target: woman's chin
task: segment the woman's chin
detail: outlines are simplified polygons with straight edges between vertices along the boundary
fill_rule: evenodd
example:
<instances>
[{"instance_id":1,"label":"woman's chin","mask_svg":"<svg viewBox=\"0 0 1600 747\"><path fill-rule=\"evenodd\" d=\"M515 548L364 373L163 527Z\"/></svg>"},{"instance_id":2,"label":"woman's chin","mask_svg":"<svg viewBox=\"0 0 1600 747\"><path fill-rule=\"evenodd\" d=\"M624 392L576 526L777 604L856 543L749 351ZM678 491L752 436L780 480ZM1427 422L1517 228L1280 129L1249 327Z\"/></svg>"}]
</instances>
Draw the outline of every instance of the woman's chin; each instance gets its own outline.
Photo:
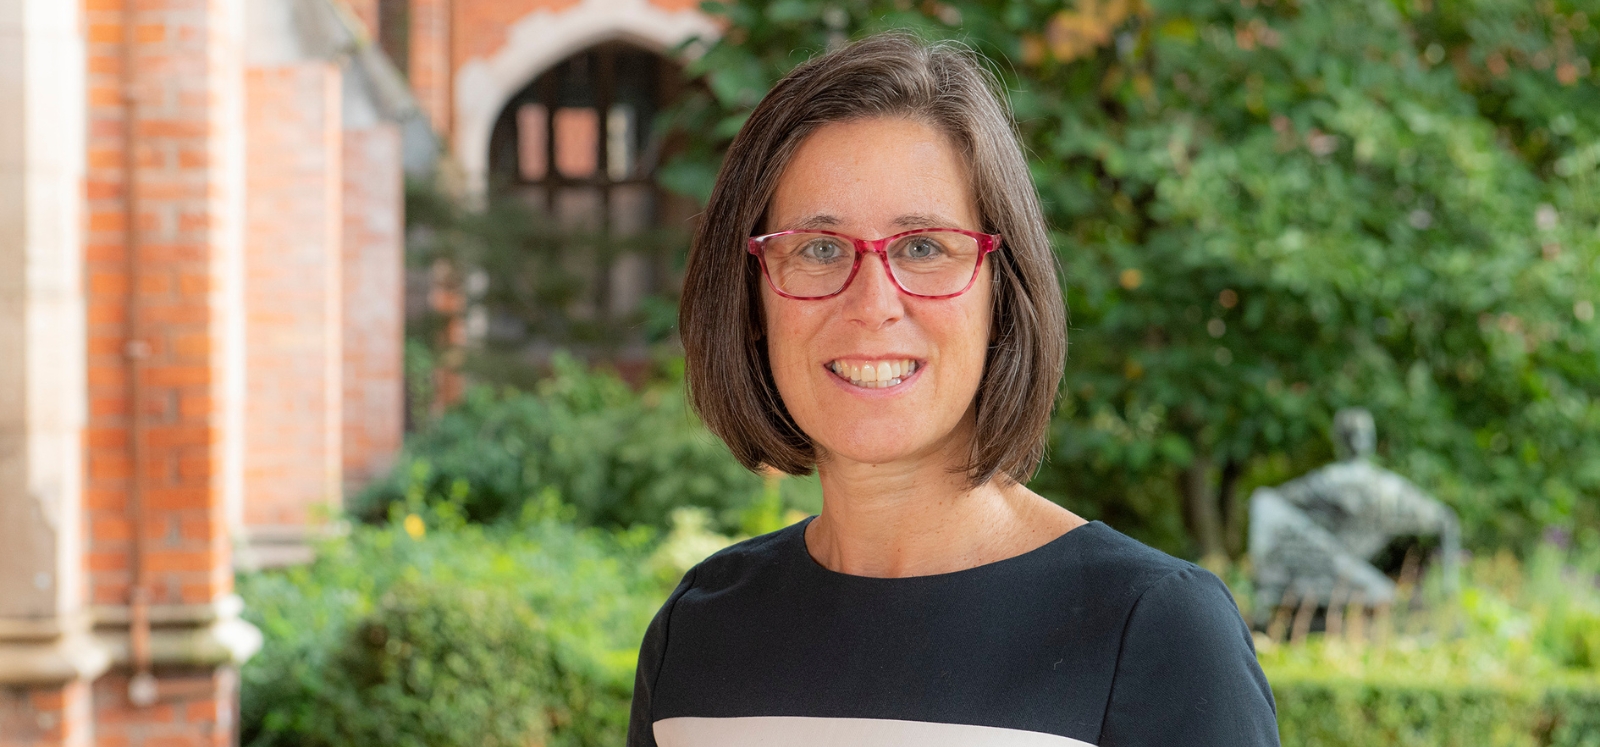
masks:
<instances>
[{"instance_id":1,"label":"woman's chin","mask_svg":"<svg viewBox=\"0 0 1600 747\"><path fill-rule=\"evenodd\" d=\"M826 455L822 462L823 467L846 464L880 466L918 462L940 451L935 443L921 441L909 442L903 439L896 439L891 443L872 441L851 435L829 439L822 450ZM863 426L862 432L871 432L868 426Z\"/></svg>"}]
</instances>

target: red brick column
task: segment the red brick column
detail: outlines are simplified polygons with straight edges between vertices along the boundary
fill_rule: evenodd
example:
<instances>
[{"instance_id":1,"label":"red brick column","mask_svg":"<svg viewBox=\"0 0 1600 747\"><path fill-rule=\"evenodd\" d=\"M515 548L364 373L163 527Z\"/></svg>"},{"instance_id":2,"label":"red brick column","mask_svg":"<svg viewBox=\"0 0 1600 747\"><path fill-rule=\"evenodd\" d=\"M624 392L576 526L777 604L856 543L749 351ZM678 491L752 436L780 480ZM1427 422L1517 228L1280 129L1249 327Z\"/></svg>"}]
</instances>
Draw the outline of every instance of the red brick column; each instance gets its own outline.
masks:
<instances>
[{"instance_id":1,"label":"red brick column","mask_svg":"<svg viewBox=\"0 0 1600 747\"><path fill-rule=\"evenodd\" d=\"M404 190L400 129L395 125L386 123L344 132L343 233L343 462L345 490L348 496L388 470L401 443L404 427L403 359L404 329Z\"/></svg>"},{"instance_id":2,"label":"red brick column","mask_svg":"<svg viewBox=\"0 0 1600 747\"><path fill-rule=\"evenodd\" d=\"M241 184L240 149L241 0L86 0L88 95L85 258L88 422L85 434L86 565L98 636L113 650L114 670L93 688L97 739L101 745L204 744L232 731L235 691L226 679L227 664L249 655L253 630L233 617L231 552L225 507L235 449L238 359L230 352L238 340ZM147 661L156 677L155 703L136 705L127 701L126 677L137 661L132 641L145 639L132 606L161 624L150 629ZM228 704L172 726L168 715L192 698ZM142 579L148 605L133 606L135 585ZM201 684L190 689L191 671L202 672ZM232 632L234 644L215 636Z\"/></svg>"},{"instance_id":3,"label":"red brick column","mask_svg":"<svg viewBox=\"0 0 1600 747\"><path fill-rule=\"evenodd\" d=\"M329 515L340 504L342 378L341 333L342 144L340 71L325 62L303 62L246 71L246 215L245 286L246 392L244 446L244 522L248 528L293 532Z\"/></svg>"},{"instance_id":4,"label":"red brick column","mask_svg":"<svg viewBox=\"0 0 1600 747\"><path fill-rule=\"evenodd\" d=\"M452 31L453 0L411 0L410 15L409 81L419 104L443 142L450 142L451 123Z\"/></svg>"},{"instance_id":5,"label":"red brick column","mask_svg":"<svg viewBox=\"0 0 1600 747\"><path fill-rule=\"evenodd\" d=\"M135 39L137 121L126 123L120 94L123 28L119 2L89 2L88 225L85 248L87 289L89 426L86 432L90 596L94 603L116 605L128 602L133 532L144 532L154 603L207 603L232 591L232 579L221 492L223 380L218 338L226 332L226 277L237 248L230 245L230 201L237 198L228 170L229 128L237 124L225 107L228 87L239 85L219 59L232 52L224 11L196 0L137 0ZM124 133L132 128L136 235L127 232ZM136 472L145 501L145 525L132 527L128 493ZM139 391L130 392L129 345L142 355ZM142 404L143 426L137 435L130 428L135 393ZM131 463L132 439L142 441L143 462ZM134 240L137 271L130 277L129 241Z\"/></svg>"}]
</instances>

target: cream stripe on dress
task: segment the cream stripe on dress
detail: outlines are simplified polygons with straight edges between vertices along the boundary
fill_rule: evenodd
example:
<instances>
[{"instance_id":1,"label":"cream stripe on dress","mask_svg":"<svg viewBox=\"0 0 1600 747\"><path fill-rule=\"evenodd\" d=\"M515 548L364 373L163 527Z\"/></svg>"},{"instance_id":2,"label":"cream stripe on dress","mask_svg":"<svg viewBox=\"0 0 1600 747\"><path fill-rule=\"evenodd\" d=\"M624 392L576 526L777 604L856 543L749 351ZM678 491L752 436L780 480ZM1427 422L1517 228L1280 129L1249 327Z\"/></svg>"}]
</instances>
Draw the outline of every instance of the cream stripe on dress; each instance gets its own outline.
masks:
<instances>
[{"instance_id":1,"label":"cream stripe on dress","mask_svg":"<svg viewBox=\"0 0 1600 747\"><path fill-rule=\"evenodd\" d=\"M1089 743L1053 734L984 726L881 719L793 717L754 717L720 718L679 717L654 722L653 731L659 747L1095 747Z\"/></svg>"}]
</instances>

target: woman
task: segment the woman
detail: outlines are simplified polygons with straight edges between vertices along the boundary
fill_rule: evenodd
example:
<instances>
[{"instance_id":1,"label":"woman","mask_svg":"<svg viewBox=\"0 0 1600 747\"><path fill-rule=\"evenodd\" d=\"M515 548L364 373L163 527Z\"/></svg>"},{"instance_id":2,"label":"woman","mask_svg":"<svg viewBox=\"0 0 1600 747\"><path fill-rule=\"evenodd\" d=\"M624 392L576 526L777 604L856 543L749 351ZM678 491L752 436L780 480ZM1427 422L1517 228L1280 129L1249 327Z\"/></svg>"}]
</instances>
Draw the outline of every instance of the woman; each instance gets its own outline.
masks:
<instances>
[{"instance_id":1,"label":"woman","mask_svg":"<svg viewBox=\"0 0 1600 747\"><path fill-rule=\"evenodd\" d=\"M731 146L691 250L680 319L693 405L745 466L819 473L825 502L819 516L717 553L688 572L648 629L640 654L628 745L672 747L1207 745L1277 745L1273 700L1232 597L1214 576L1059 507L1023 486L1039 463L1065 353L1064 307L1043 220L1022 153L994 81L962 48L880 34L797 67L765 97Z\"/></svg>"}]
</instances>

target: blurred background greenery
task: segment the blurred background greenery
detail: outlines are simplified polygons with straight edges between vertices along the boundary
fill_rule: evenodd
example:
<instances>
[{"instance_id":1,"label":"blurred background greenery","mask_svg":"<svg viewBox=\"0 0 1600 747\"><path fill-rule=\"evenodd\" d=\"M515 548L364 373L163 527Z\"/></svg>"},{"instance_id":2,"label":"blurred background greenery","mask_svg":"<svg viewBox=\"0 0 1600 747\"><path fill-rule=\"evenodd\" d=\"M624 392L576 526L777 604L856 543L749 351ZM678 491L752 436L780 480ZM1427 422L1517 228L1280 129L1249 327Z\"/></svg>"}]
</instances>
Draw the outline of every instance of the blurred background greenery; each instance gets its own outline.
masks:
<instances>
[{"instance_id":1,"label":"blurred background greenery","mask_svg":"<svg viewBox=\"0 0 1600 747\"><path fill-rule=\"evenodd\" d=\"M1336 408L1363 405L1378 420L1380 460L1457 510L1471 556L1462 593L1453 598L1416 583L1392 615L1289 641L1258 636L1261 660L1274 685L1285 745L1600 745L1600 322L1600 96L1592 66L1600 47L1600 4L1590 0L1229 0L996 0L989 2L775 0L704 4L728 29L686 68L698 80L656 124L677 154L660 171L661 184L697 201L707 194L723 149L768 85L808 56L853 37L891 27L965 41L991 59L1011 98L1064 270L1071 325L1067 376L1046 463L1030 486L1082 515L1220 571L1248 607L1245 500L1255 486L1281 483L1333 458L1327 431ZM560 248L597 240L555 231L514 202L462 208L430 184L410 189L413 261L486 278L479 300L518 332L464 349L440 344L440 318L418 318L408 358L414 431L394 472L351 503L352 532L327 544L312 567L242 576L239 589L269 642L244 671L245 744L620 744L637 645L645 624L686 567L735 539L777 529L821 507L816 480L747 474L685 408L670 296L652 298L629 323L657 347L654 362L619 375L604 364L561 356L532 368L513 352L532 337L593 345L616 334L565 316ZM657 231L626 246L682 264L685 234ZM435 402L429 382L442 366L477 383L458 403Z\"/></svg>"}]
</instances>

